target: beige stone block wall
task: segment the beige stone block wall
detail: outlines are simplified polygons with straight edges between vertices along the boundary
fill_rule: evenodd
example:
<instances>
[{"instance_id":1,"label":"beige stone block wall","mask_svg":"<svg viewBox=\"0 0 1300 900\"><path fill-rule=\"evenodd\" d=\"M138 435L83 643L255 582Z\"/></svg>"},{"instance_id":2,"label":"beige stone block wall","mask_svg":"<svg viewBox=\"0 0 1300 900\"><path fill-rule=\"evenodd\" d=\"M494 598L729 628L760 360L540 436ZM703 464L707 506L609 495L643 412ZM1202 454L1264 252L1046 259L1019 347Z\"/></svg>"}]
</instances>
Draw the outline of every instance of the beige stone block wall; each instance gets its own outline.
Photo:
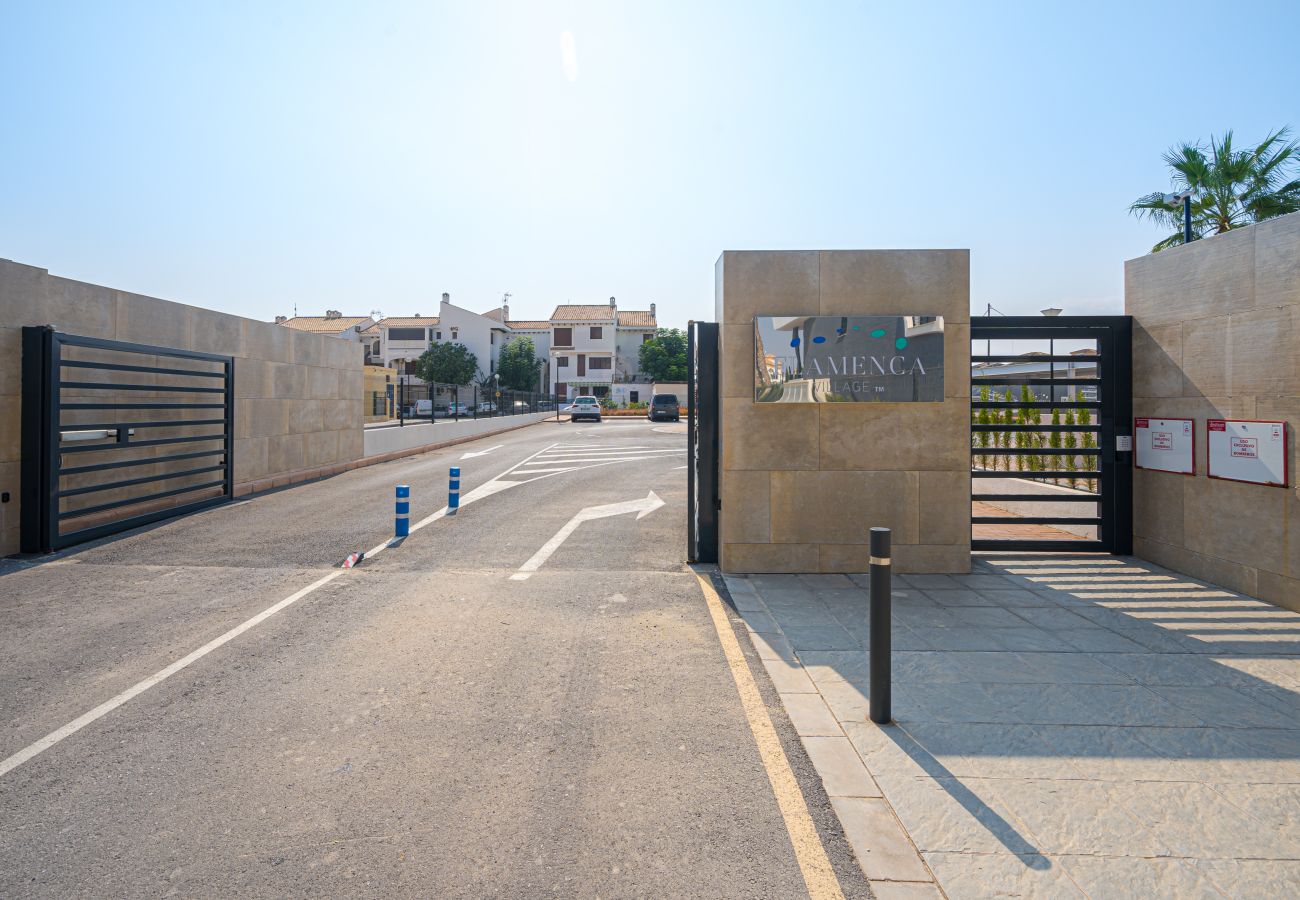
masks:
<instances>
[{"instance_id":1,"label":"beige stone block wall","mask_svg":"<svg viewBox=\"0 0 1300 900\"><path fill-rule=\"evenodd\" d=\"M21 419L21 327L48 324L68 333L235 356L235 426L234 469L237 494L331 472L362 457L362 345L329 337L293 331L276 325L53 276L45 270L0 259L0 490L10 494L9 503L0 503L0 556L19 551ZM162 419L207 418L207 412L139 413ZM67 422L102 421L103 412L68 412ZM167 377L135 372L134 383L165 386ZM132 474L165 474L151 466L132 467ZM99 374L87 369L76 380L91 381ZM158 483L158 491L185 483L168 481ZM97 501L114 499L112 491L94 495ZM154 396L152 391L140 391L130 399ZM103 460L119 458L108 452Z\"/></svg>"},{"instance_id":2,"label":"beige stone block wall","mask_svg":"<svg viewBox=\"0 0 1300 900\"><path fill-rule=\"evenodd\" d=\"M722 568L734 572L859 572L867 570L869 527L891 527L896 569L902 572L967 572L970 568L969 252L964 250L904 250L900 251L844 251L724 252L715 267L715 315L720 324L721 428L720 530ZM938 403L756 404L753 400L753 318L760 315L904 315L942 315L945 319L945 401Z\"/></svg>"},{"instance_id":3,"label":"beige stone block wall","mask_svg":"<svg viewBox=\"0 0 1300 900\"><path fill-rule=\"evenodd\" d=\"M1300 496L1295 485L1300 457L1295 425L1300 422L1300 214L1295 214L1125 263L1125 311L1134 317L1134 412L1136 416L1194 418L1196 431L1196 475L1192 477L1144 470L1134 472L1134 553L1157 563L1300 611ZM1287 421L1291 453L1291 484L1286 489L1209 479L1206 422L1210 417Z\"/></svg>"}]
</instances>

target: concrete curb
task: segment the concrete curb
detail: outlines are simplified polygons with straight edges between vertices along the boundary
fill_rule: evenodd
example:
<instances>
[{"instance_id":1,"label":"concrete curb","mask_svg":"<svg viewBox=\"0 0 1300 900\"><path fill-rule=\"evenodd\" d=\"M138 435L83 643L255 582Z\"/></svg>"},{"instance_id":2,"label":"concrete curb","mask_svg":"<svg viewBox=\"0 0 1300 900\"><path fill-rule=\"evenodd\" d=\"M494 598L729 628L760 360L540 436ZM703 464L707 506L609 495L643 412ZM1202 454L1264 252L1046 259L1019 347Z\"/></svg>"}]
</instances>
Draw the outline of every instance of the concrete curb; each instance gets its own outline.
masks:
<instances>
[{"instance_id":1,"label":"concrete curb","mask_svg":"<svg viewBox=\"0 0 1300 900\"><path fill-rule=\"evenodd\" d=\"M274 476L236 484L233 493L235 499L309 481L332 477L347 471L432 451L540 424L550 420L514 424L491 431L441 441L325 466L303 469Z\"/></svg>"}]
</instances>

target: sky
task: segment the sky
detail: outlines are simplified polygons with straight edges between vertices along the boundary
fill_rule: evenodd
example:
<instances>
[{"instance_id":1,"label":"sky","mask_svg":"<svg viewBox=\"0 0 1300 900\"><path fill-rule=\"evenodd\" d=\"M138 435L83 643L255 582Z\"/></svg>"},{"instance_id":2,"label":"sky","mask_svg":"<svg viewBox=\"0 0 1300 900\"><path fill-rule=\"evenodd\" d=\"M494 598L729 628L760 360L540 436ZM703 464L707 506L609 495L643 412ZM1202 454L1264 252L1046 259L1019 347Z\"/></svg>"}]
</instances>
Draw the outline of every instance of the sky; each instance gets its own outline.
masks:
<instances>
[{"instance_id":1,"label":"sky","mask_svg":"<svg viewBox=\"0 0 1300 900\"><path fill-rule=\"evenodd\" d=\"M1123 260L1144 254L1164 234L1126 212L1134 198L1170 186L1161 155L1170 145L1230 129L1246 141L1300 120L1295 43L1300 3L1257 3L1238 15L1220 3L1127 3L545 2L66 2L0 0L0 256L68 277L267 320L278 314L435 314L442 291L470 310L490 310L509 292L512 318L545 318L556 303L656 304L661 326L713 319L714 262L724 249L970 248L972 309L1025 315L1053 305L1069 314L1122 313Z\"/></svg>"}]
</instances>

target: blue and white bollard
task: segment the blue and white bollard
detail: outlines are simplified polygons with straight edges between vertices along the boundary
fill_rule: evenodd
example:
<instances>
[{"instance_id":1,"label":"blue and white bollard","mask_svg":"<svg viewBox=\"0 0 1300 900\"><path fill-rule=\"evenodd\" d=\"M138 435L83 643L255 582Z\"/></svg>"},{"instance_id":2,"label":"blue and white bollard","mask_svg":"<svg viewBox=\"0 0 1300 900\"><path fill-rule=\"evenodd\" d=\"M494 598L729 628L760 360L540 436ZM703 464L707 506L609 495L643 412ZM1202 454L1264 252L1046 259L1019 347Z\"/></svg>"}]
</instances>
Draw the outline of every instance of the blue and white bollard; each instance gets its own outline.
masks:
<instances>
[{"instance_id":1,"label":"blue and white bollard","mask_svg":"<svg viewBox=\"0 0 1300 900\"><path fill-rule=\"evenodd\" d=\"M449 489L448 510L447 515L454 515L458 511L460 500L460 471L459 467L451 467L449 471Z\"/></svg>"},{"instance_id":2,"label":"blue and white bollard","mask_svg":"<svg viewBox=\"0 0 1300 900\"><path fill-rule=\"evenodd\" d=\"M396 485L395 525L395 537L402 538L409 535L409 515L410 505L409 501L410 489L408 485Z\"/></svg>"}]
</instances>

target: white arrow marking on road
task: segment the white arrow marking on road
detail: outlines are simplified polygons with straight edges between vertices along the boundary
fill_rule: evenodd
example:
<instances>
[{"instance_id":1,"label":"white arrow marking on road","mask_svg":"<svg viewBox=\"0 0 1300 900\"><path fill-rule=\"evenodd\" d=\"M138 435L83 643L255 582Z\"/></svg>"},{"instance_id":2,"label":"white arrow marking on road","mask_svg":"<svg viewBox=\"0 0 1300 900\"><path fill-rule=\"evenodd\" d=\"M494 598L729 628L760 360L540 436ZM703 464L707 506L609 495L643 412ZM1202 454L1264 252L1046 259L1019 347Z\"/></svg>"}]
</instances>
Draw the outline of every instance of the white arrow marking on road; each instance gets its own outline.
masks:
<instances>
[{"instance_id":1,"label":"white arrow marking on road","mask_svg":"<svg viewBox=\"0 0 1300 900\"><path fill-rule=\"evenodd\" d=\"M515 573L511 576L511 580L520 581L526 580L546 562L549 558L578 527L582 522L586 521L636 512L638 521L666 503L652 490L642 499L589 507L582 509L548 541Z\"/></svg>"},{"instance_id":2,"label":"white arrow marking on road","mask_svg":"<svg viewBox=\"0 0 1300 900\"><path fill-rule=\"evenodd\" d=\"M488 454L495 450L500 448L505 445L496 445L480 451L468 452L461 456L461 460L483 456Z\"/></svg>"}]
</instances>

